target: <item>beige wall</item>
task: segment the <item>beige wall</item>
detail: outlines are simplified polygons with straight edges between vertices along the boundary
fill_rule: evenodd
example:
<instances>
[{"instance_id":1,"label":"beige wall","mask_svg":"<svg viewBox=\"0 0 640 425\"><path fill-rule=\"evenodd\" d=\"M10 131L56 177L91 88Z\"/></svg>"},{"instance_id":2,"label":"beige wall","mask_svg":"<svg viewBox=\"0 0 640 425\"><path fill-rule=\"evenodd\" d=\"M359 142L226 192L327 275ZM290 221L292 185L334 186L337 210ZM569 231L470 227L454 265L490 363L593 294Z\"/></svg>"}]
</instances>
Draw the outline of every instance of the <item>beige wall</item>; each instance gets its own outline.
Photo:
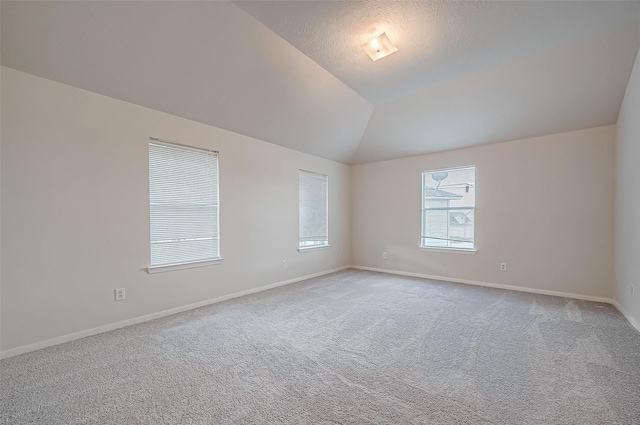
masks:
<instances>
[{"instance_id":1,"label":"beige wall","mask_svg":"<svg viewBox=\"0 0 640 425\"><path fill-rule=\"evenodd\" d=\"M631 322L640 330L640 53L639 53L628 85L617 123L616 152L616 201L615 206L616 212L615 253L615 299ZM635 292L632 296L631 289L632 284L635 288Z\"/></svg>"},{"instance_id":2,"label":"beige wall","mask_svg":"<svg viewBox=\"0 0 640 425\"><path fill-rule=\"evenodd\" d=\"M352 166L352 254L354 263L361 266L566 293L595 297L612 297L613 243L614 125L586 130L389 161ZM424 170L476 165L476 255L419 250L421 226L421 174ZM499 262L508 263L508 272L499 272ZM382 259L386 250L389 259Z\"/></svg>"},{"instance_id":3,"label":"beige wall","mask_svg":"<svg viewBox=\"0 0 640 425\"><path fill-rule=\"evenodd\" d=\"M191 121L78 89L2 67L1 250L1 347L3 351L207 300L353 264L361 266L595 297L613 297L614 140L616 133L612 126L350 167ZM144 270L149 261L147 140L149 136L220 151L222 255L225 259L221 265L149 275ZM464 165L477 166L476 256L419 250L421 171ZM636 64L618 124L617 273L616 299L637 319L640 315L637 279L640 254L637 219L640 214L636 168L638 149L639 76ZM330 249L301 254L297 253L297 178L300 167L330 175ZM127 301L113 302L113 288L126 287ZM636 281L636 299L628 296L629 284ZM508 272L498 271L499 262L508 262ZM287 260L287 269L279 267L282 259Z\"/></svg>"},{"instance_id":4,"label":"beige wall","mask_svg":"<svg viewBox=\"0 0 640 425\"><path fill-rule=\"evenodd\" d=\"M2 184L1 349L5 350L265 285L349 265L350 179L349 167L254 139L19 72L5 67L2 71L2 135L1 180ZM221 265L148 275L143 269L149 265L148 140L149 136L220 151L221 253L224 259ZM330 185L329 214L330 248L302 254L297 253L298 223L298 168L329 174ZM113 289L125 286L128 299L115 303ZM287 260L287 269L280 268L282 259Z\"/></svg>"}]
</instances>

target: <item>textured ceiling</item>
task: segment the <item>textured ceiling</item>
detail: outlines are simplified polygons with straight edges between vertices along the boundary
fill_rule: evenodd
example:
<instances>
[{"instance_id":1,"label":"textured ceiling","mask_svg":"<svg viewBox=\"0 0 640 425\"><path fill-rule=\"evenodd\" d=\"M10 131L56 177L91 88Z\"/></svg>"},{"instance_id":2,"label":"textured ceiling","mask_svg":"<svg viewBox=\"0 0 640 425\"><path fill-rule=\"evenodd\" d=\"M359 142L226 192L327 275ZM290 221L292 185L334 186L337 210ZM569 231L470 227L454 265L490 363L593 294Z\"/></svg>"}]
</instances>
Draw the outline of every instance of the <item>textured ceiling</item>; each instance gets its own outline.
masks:
<instances>
[{"instance_id":1,"label":"textured ceiling","mask_svg":"<svg viewBox=\"0 0 640 425\"><path fill-rule=\"evenodd\" d=\"M240 1L236 4L376 105L532 55L542 53L557 46L604 34L626 24L637 23L639 4L631 2L587 1L366 1ZM368 58L360 46L382 32L386 32L400 51L375 63Z\"/></svg>"},{"instance_id":2,"label":"textured ceiling","mask_svg":"<svg viewBox=\"0 0 640 425\"><path fill-rule=\"evenodd\" d=\"M293 1L189 2L2 2L2 64L26 72L240 133L304 152L347 163L361 163L560 132L615 123L640 41L640 2L594 1ZM359 46L384 30L401 50L373 63Z\"/></svg>"},{"instance_id":3,"label":"textured ceiling","mask_svg":"<svg viewBox=\"0 0 640 425\"><path fill-rule=\"evenodd\" d=\"M433 152L583 129L615 123L638 48L636 43L630 41L637 40L637 29L632 27L614 31L604 37L559 46L542 54L531 56L428 89L376 107L356 155L351 159L354 164Z\"/></svg>"}]
</instances>

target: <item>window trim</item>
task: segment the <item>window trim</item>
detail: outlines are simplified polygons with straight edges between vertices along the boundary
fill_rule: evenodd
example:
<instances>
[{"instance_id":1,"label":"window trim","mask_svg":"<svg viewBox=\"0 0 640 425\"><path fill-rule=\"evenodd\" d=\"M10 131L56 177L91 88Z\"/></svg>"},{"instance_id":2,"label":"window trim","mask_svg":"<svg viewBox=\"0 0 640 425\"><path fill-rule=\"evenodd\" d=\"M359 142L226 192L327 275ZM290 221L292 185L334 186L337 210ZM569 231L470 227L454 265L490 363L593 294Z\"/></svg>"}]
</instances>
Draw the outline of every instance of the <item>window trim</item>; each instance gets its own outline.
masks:
<instances>
[{"instance_id":1,"label":"window trim","mask_svg":"<svg viewBox=\"0 0 640 425\"><path fill-rule=\"evenodd\" d=\"M218 257L213 259L183 263L168 264L164 265L152 266L148 266L146 270L148 274L152 274L192 268L196 268L215 265L219 264L225 259L221 257Z\"/></svg>"},{"instance_id":2,"label":"window trim","mask_svg":"<svg viewBox=\"0 0 640 425\"><path fill-rule=\"evenodd\" d=\"M299 253L311 252L312 251L321 250L326 249L331 247L332 246L328 244L326 245L311 246L305 247L300 247L297 249Z\"/></svg>"},{"instance_id":3,"label":"window trim","mask_svg":"<svg viewBox=\"0 0 640 425\"><path fill-rule=\"evenodd\" d=\"M453 171L473 168L474 174L474 188L477 184L476 180L477 174L477 169L476 165L467 165L465 166L459 166L425 170L421 172L421 230L419 244L419 249L425 251L448 253L468 254L475 255L477 251L475 226L474 222L473 239L473 247L469 248L423 245L425 220L424 221L425 203L425 197L424 193L425 189L425 173L434 173L442 171ZM476 204L476 200L474 195L474 201L473 208L475 217Z\"/></svg>"},{"instance_id":4,"label":"window trim","mask_svg":"<svg viewBox=\"0 0 640 425\"><path fill-rule=\"evenodd\" d=\"M145 270L149 274L209 266L220 264L224 259L221 255L221 240L220 217L221 206L220 197L220 156L219 151L213 149L197 147L149 136L147 143L147 150L151 143L173 147L177 147L198 152L207 152L216 154L216 162L217 200L217 214L216 221L218 248L218 256L210 258L199 260L184 262L154 265L151 265L151 258L149 257L149 264ZM149 255L151 254L151 212L149 208L148 219L149 217ZM147 183L150 184L150 169L147 168L148 173L147 178ZM148 191L150 194L150 186L148 187Z\"/></svg>"},{"instance_id":5,"label":"window trim","mask_svg":"<svg viewBox=\"0 0 640 425\"><path fill-rule=\"evenodd\" d=\"M463 254L474 255L478 252L477 248L469 249L453 247L437 247L423 246L419 246L419 250L425 251L445 253L450 253Z\"/></svg>"},{"instance_id":6,"label":"window trim","mask_svg":"<svg viewBox=\"0 0 640 425\"><path fill-rule=\"evenodd\" d=\"M300 179L301 173L313 174L324 177L326 178L325 209L325 216L326 238L327 238L326 243L321 245L303 246L300 245L300 196L298 195L298 249L297 247L299 253L312 251L313 250L328 248L330 247L329 234L329 175L323 173L302 169L298 169L298 194L300 193Z\"/></svg>"}]
</instances>

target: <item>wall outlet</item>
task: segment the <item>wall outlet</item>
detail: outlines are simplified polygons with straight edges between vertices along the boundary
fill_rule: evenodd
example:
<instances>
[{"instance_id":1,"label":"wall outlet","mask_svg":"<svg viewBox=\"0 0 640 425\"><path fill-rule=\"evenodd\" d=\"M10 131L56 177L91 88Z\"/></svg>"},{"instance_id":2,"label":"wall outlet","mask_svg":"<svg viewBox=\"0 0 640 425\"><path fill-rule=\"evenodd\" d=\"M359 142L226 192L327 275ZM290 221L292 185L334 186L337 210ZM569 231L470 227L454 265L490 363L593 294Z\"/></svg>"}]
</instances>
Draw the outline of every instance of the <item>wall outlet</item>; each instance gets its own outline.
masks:
<instances>
[{"instance_id":1,"label":"wall outlet","mask_svg":"<svg viewBox=\"0 0 640 425\"><path fill-rule=\"evenodd\" d=\"M634 285L630 285L631 295L633 296L635 293L635 287Z\"/></svg>"},{"instance_id":2,"label":"wall outlet","mask_svg":"<svg viewBox=\"0 0 640 425\"><path fill-rule=\"evenodd\" d=\"M507 263L500 263L500 271L507 271Z\"/></svg>"},{"instance_id":3,"label":"wall outlet","mask_svg":"<svg viewBox=\"0 0 640 425\"><path fill-rule=\"evenodd\" d=\"M125 290L125 288L118 288L120 289L115 289L114 292L115 301L120 301L125 300L126 295Z\"/></svg>"},{"instance_id":4,"label":"wall outlet","mask_svg":"<svg viewBox=\"0 0 640 425\"><path fill-rule=\"evenodd\" d=\"M344 252L342 251L340 251L339 256L339 257L343 257L344 256Z\"/></svg>"},{"instance_id":5,"label":"wall outlet","mask_svg":"<svg viewBox=\"0 0 640 425\"><path fill-rule=\"evenodd\" d=\"M287 265L286 260L282 260L281 265L281 266L283 269L287 267Z\"/></svg>"},{"instance_id":6,"label":"wall outlet","mask_svg":"<svg viewBox=\"0 0 640 425\"><path fill-rule=\"evenodd\" d=\"M387 259L388 258L388 254L387 252L383 252L383 259Z\"/></svg>"}]
</instances>

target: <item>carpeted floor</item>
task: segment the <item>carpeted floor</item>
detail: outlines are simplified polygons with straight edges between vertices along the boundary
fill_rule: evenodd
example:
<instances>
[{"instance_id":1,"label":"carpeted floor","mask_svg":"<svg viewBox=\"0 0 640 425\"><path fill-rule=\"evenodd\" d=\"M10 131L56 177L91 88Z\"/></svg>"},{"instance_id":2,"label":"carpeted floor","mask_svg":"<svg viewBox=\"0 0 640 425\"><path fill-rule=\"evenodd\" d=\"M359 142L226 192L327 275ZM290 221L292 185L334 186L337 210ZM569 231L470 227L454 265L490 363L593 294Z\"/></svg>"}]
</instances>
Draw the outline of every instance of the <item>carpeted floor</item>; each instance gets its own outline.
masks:
<instances>
[{"instance_id":1,"label":"carpeted floor","mask_svg":"<svg viewBox=\"0 0 640 425\"><path fill-rule=\"evenodd\" d=\"M509 424L640 424L640 335L612 305L350 270L333 274L3 360L1 364L1 424Z\"/></svg>"}]
</instances>

